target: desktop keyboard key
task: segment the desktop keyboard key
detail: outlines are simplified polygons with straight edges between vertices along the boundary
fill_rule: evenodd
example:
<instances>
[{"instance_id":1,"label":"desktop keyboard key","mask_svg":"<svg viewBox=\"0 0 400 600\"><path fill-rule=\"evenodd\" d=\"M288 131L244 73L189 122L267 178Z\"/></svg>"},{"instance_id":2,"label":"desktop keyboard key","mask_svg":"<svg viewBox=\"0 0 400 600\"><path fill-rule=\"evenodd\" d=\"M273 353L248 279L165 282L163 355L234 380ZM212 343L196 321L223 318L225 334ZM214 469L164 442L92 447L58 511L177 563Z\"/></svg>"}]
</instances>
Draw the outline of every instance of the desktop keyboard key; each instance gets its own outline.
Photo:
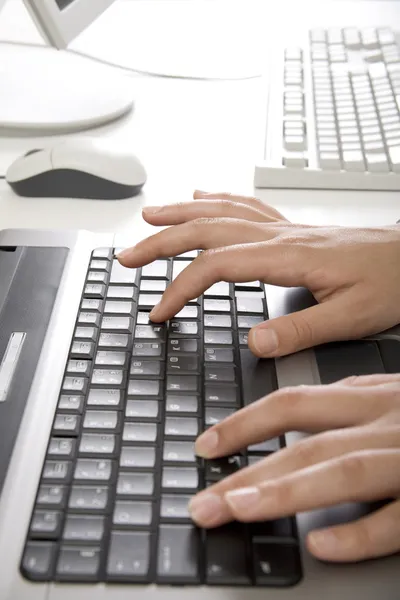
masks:
<instances>
[{"instance_id":1,"label":"desktop keyboard key","mask_svg":"<svg viewBox=\"0 0 400 600\"><path fill-rule=\"evenodd\" d=\"M91 299L89 298L87 299L83 298L81 304L81 310L84 311L94 311L97 313L101 313L102 309L103 301L98 299Z\"/></svg>"},{"instance_id":2,"label":"desktop keyboard key","mask_svg":"<svg viewBox=\"0 0 400 600\"><path fill-rule=\"evenodd\" d=\"M256 326L263 322L265 320L263 316L254 316L238 315L237 321L238 325L238 328L247 329L251 329L251 328Z\"/></svg>"},{"instance_id":3,"label":"desktop keyboard key","mask_svg":"<svg viewBox=\"0 0 400 600\"><path fill-rule=\"evenodd\" d=\"M282 539L288 538L294 541L295 533L293 525L293 520L290 518L282 518L280 519L251 523L250 528L250 532L257 543L263 540L260 538L277 538ZM266 541L274 541L270 539Z\"/></svg>"},{"instance_id":4,"label":"desktop keyboard key","mask_svg":"<svg viewBox=\"0 0 400 600\"><path fill-rule=\"evenodd\" d=\"M69 509L85 511L101 511L105 510L108 504L108 497L109 491L107 487L99 486L94 487L74 485L72 488L69 500Z\"/></svg>"},{"instance_id":5,"label":"desktop keyboard key","mask_svg":"<svg viewBox=\"0 0 400 600\"><path fill-rule=\"evenodd\" d=\"M133 303L130 301L116 301L106 300L104 312L106 314L122 314L131 316L133 313Z\"/></svg>"},{"instance_id":6,"label":"desktop keyboard key","mask_svg":"<svg viewBox=\"0 0 400 600\"><path fill-rule=\"evenodd\" d=\"M103 540L104 530L104 517L100 516L82 515L68 515L66 521L63 534L63 538L65 541L88 542L94 542Z\"/></svg>"},{"instance_id":7,"label":"desktop keyboard key","mask_svg":"<svg viewBox=\"0 0 400 600\"><path fill-rule=\"evenodd\" d=\"M138 380L129 380L128 391L128 396L158 396L161 390L160 381L156 380Z\"/></svg>"},{"instance_id":8,"label":"desktop keyboard key","mask_svg":"<svg viewBox=\"0 0 400 600\"><path fill-rule=\"evenodd\" d=\"M266 440L257 444L252 445L248 447L248 452L253 453L261 453L266 455L272 452L276 452L281 448L280 441L279 437L276 437L269 440Z\"/></svg>"},{"instance_id":9,"label":"desktop keyboard key","mask_svg":"<svg viewBox=\"0 0 400 600\"><path fill-rule=\"evenodd\" d=\"M143 423L135 422L133 423L125 423L123 433L123 441L131 442L153 442L153 443L157 441L157 423Z\"/></svg>"},{"instance_id":10,"label":"desktop keyboard key","mask_svg":"<svg viewBox=\"0 0 400 600\"><path fill-rule=\"evenodd\" d=\"M61 435L67 433L71 435L77 435L79 431L80 421L80 416L73 414L64 414L58 413L56 416L53 427L53 433Z\"/></svg>"},{"instance_id":11,"label":"desktop keyboard key","mask_svg":"<svg viewBox=\"0 0 400 600\"><path fill-rule=\"evenodd\" d=\"M152 496L154 489L154 477L153 473L133 473L121 472L119 475L117 485L117 495Z\"/></svg>"},{"instance_id":12,"label":"desktop keyboard key","mask_svg":"<svg viewBox=\"0 0 400 600\"><path fill-rule=\"evenodd\" d=\"M196 418L172 417L167 417L165 421L165 435L169 437L196 437L199 432L198 420Z\"/></svg>"},{"instance_id":13,"label":"desktop keyboard key","mask_svg":"<svg viewBox=\"0 0 400 600\"><path fill-rule=\"evenodd\" d=\"M124 379L124 371L115 369L94 369L92 374L91 385L121 386Z\"/></svg>"},{"instance_id":14,"label":"desktop keyboard key","mask_svg":"<svg viewBox=\"0 0 400 600\"><path fill-rule=\"evenodd\" d=\"M50 578L53 568L56 552L56 546L54 543L46 542L29 542L26 546L22 564L22 569L29 579L46 581Z\"/></svg>"},{"instance_id":15,"label":"desktop keyboard key","mask_svg":"<svg viewBox=\"0 0 400 600\"><path fill-rule=\"evenodd\" d=\"M162 370L162 363L159 361L142 361L134 359L131 364L130 373L131 375L146 376L152 376L157 377L161 376Z\"/></svg>"},{"instance_id":16,"label":"desktop keyboard key","mask_svg":"<svg viewBox=\"0 0 400 600\"><path fill-rule=\"evenodd\" d=\"M91 271L109 271L110 267L110 264L108 260L102 260L95 259L91 260L90 265L89 267Z\"/></svg>"},{"instance_id":17,"label":"desktop keyboard key","mask_svg":"<svg viewBox=\"0 0 400 600\"><path fill-rule=\"evenodd\" d=\"M231 305L229 300L214 299L208 298L204 298L204 310L207 314L207 312L214 312L231 313Z\"/></svg>"},{"instance_id":18,"label":"desktop keyboard key","mask_svg":"<svg viewBox=\"0 0 400 600\"><path fill-rule=\"evenodd\" d=\"M237 522L206 532L206 584L213 584L244 585L251 585L251 581L247 569L247 553L245 531L245 527Z\"/></svg>"},{"instance_id":19,"label":"desktop keyboard key","mask_svg":"<svg viewBox=\"0 0 400 600\"><path fill-rule=\"evenodd\" d=\"M170 581L175 584L184 583L200 583L199 572L199 531L192 525L172 525L162 524L159 528L158 557L157 566L157 578L160 583Z\"/></svg>"},{"instance_id":20,"label":"desktop keyboard key","mask_svg":"<svg viewBox=\"0 0 400 600\"><path fill-rule=\"evenodd\" d=\"M79 374L83 375L88 376L91 369L91 363L87 360L77 360L73 359L68 361L67 368L67 374Z\"/></svg>"},{"instance_id":21,"label":"desktop keyboard key","mask_svg":"<svg viewBox=\"0 0 400 600\"><path fill-rule=\"evenodd\" d=\"M94 434L84 433L81 439L79 449L79 454L101 454L112 455L114 452L116 443L115 436L111 434Z\"/></svg>"},{"instance_id":22,"label":"desktop keyboard key","mask_svg":"<svg viewBox=\"0 0 400 600\"><path fill-rule=\"evenodd\" d=\"M92 342L74 341L71 348L70 358L81 358L83 357L88 358L92 358L94 353L94 345Z\"/></svg>"},{"instance_id":23,"label":"desktop keyboard key","mask_svg":"<svg viewBox=\"0 0 400 600\"><path fill-rule=\"evenodd\" d=\"M114 348L120 348L124 349L128 348L129 344L129 337L127 334L107 333L100 333L99 342L99 348L107 348L105 347Z\"/></svg>"},{"instance_id":24,"label":"desktop keyboard key","mask_svg":"<svg viewBox=\"0 0 400 600\"><path fill-rule=\"evenodd\" d=\"M43 471L42 480L53 481L58 480L65 483L69 480L72 470L72 462L62 461L46 460Z\"/></svg>"},{"instance_id":25,"label":"desktop keyboard key","mask_svg":"<svg viewBox=\"0 0 400 600\"><path fill-rule=\"evenodd\" d=\"M118 423L118 413L115 411L104 411L88 410L85 415L83 427L86 429L95 429L116 430Z\"/></svg>"},{"instance_id":26,"label":"desktop keyboard key","mask_svg":"<svg viewBox=\"0 0 400 600\"><path fill-rule=\"evenodd\" d=\"M97 248L93 251L92 255L92 259L102 259L111 260L112 256L113 256L113 252L112 248Z\"/></svg>"},{"instance_id":27,"label":"desktop keyboard key","mask_svg":"<svg viewBox=\"0 0 400 600\"><path fill-rule=\"evenodd\" d=\"M110 284L131 285L136 283L137 270L135 269L127 268L121 265L118 260L114 260L112 264L111 274L110 279Z\"/></svg>"},{"instance_id":28,"label":"desktop keyboard key","mask_svg":"<svg viewBox=\"0 0 400 600\"><path fill-rule=\"evenodd\" d=\"M254 561L254 573L256 585L293 585L301 578L301 570L299 554L299 548L294 544L276 544L261 541L253 543Z\"/></svg>"},{"instance_id":29,"label":"desktop keyboard key","mask_svg":"<svg viewBox=\"0 0 400 600\"><path fill-rule=\"evenodd\" d=\"M117 501L115 507L113 515L113 525L120 525L133 526L131 525L147 526L151 525L152 519L152 502L128 501Z\"/></svg>"},{"instance_id":30,"label":"desktop keyboard key","mask_svg":"<svg viewBox=\"0 0 400 600\"><path fill-rule=\"evenodd\" d=\"M139 303L138 301L139 306L142 310L146 308L151 309L157 304L161 301L162 295L160 294L150 294L140 293L139 298Z\"/></svg>"},{"instance_id":31,"label":"desktop keyboard key","mask_svg":"<svg viewBox=\"0 0 400 600\"><path fill-rule=\"evenodd\" d=\"M257 313L264 314L264 304L263 299L259 297L237 296L236 299L237 309L238 313Z\"/></svg>"},{"instance_id":32,"label":"desktop keyboard key","mask_svg":"<svg viewBox=\"0 0 400 600\"><path fill-rule=\"evenodd\" d=\"M127 333L132 333L133 329L133 320L131 317L123 316L106 316L102 318L101 329L104 331L113 331Z\"/></svg>"},{"instance_id":33,"label":"desktop keyboard key","mask_svg":"<svg viewBox=\"0 0 400 600\"><path fill-rule=\"evenodd\" d=\"M126 578L129 581L134 580L145 581L149 570L150 558L150 533L142 531L131 532L123 531L114 531L111 535L111 540L106 571L109 580L120 579Z\"/></svg>"},{"instance_id":34,"label":"desktop keyboard key","mask_svg":"<svg viewBox=\"0 0 400 600\"><path fill-rule=\"evenodd\" d=\"M100 550L95 547L75 547L63 546L60 551L57 567L57 574L56 579L64 580L83 580L96 581L100 562Z\"/></svg>"},{"instance_id":35,"label":"desktop keyboard key","mask_svg":"<svg viewBox=\"0 0 400 600\"><path fill-rule=\"evenodd\" d=\"M165 441L163 451L163 462L182 462L187 463L196 462L196 458L194 450L194 442Z\"/></svg>"},{"instance_id":36,"label":"desktop keyboard key","mask_svg":"<svg viewBox=\"0 0 400 600\"><path fill-rule=\"evenodd\" d=\"M190 514L188 508L188 504L192 497L191 495L171 494L163 494L161 500L161 505L160 512L161 518L167 520L181 519L190 520Z\"/></svg>"},{"instance_id":37,"label":"desktop keyboard key","mask_svg":"<svg viewBox=\"0 0 400 600\"><path fill-rule=\"evenodd\" d=\"M95 326L99 326L100 319L100 315L98 313L94 312L80 312L78 318L78 323L86 325L86 324L90 324Z\"/></svg>"},{"instance_id":38,"label":"desktop keyboard key","mask_svg":"<svg viewBox=\"0 0 400 600\"><path fill-rule=\"evenodd\" d=\"M102 366L119 367L123 368L126 366L128 355L126 352L110 351L98 351L96 355L95 362L95 366Z\"/></svg>"},{"instance_id":39,"label":"desktop keyboard key","mask_svg":"<svg viewBox=\"0 0 400 600\"><path fill-rule=\"evenodd\" d=\"M199 483L199 479L198 470L195 468L169 467L164 467L162 475L162 487L166 490L181 489L185 489L197 490Z\"/></svg>"},{"instance_id":40,"label":"desktop keyboard key","mask_svg":"<svg viewBox=\"0 0 400 600\"><path fill-rule=\"evenodd\" d=\"M76 465L74 476L74 480L97 481L110 481L112 474L113 461L103 459L99 460L91 459L78 459Z\"/></svg>"},{"instance_id":41,"label":"desktop keyboard key","mask_svg":"<svg viewBox=\"0 0 400 600\"><path fill-rule=\"evenodd\" d=\"M146 277L151 279L156 278L167 279L167 274L169 262L166 260L156 260L149 264L142 267L142 278Z\"/></svg>"},{"instance_id":42,"label":"desktop keyboard key","mask_svg":"<svg viewBox=\"0 0 400 600\"><path fill-rule=\"evenodd\" d=\"M225 408L211 407L207 406L205 412L205 426L212 426L219 423L223 420L234 414L235 410L234 408Z\"/></svg>"},{"instance_id":43,"label":"desktop keyboard key","mask_svg":"<svg viewBox=\"0 0 400 600\"><path fill-rule=\"evenodd\" d=\"M159 412L159 402L152 400L128 400L126 407L125 416L128 418L140 418L157 419Z\"/></svg>"},{"instance_id":44,"label":"desktop keyboard key","mask_svg":"<svg viewBox=\"0 0 400 600\"><path fill-rule=\"evenodd\" d=\"M30 536L33 537L45 539L56 539L60 536L61 526L61 512L55 511L36 510L34 513L30 528Z\"/></svg>"},{"instance_id":45,"label":"desktop keyboard key","mask_svg":"<svg viewBox=\"0 0 400 600\"><path fill-rule=\"evenodd\" d=\"M89 391L88 401L87 402L88 406L113 407L118 408L120 404L121 398L121 390L117 389L105 389L91 388Z\"/></svg>"},{"instance_id":46,"label":"desktop keyboard key","mask_svg":"<svg viewBox=\"0 0 400 600\"><path fill-rule=\"evenodd\" d=\"M154 468L155 464L156 456L156 449L153 447L143 447L127 446L123 447L120 455L120 467L126 468L145 467L150 468Z\"/></svg>"},{"instance_id":47,"label":"desktop keyboard key","mask_svg":"<svg viewBox=\"0 0 400 600\"><path fill-rule=\"evenodd\" d=\"M166 335L166 329L163 325L151 324L149 325L137 325L135 329L134 336L135 339L148 339L152 340L152 339L160 341L165 341Z\"/></svg>"},{"instance_id":48,"label":"desktop keyboard key","mask_svg":"<svg viewBox=\"0 0 400 600\"><path fill-rule=\"evenodd\" d=\"M220 331L216 329L204 329L204 344L230 345L234 344L233 343L233 337L231 331Z\"/></svg>"},{"instance_id":49,"label":"desktop keyboard key","mask_svg":"<svg viewBox=\"0 0 400 600\"><path fill-rule=\"evenodd\" d=\"M162 358L164 353L164 345L160 343L156 342L136 342L133 344L132 357L158 357Z\"/></svg>"},{"instance_id":50,"label":"desktop keyboard key","mask_svg":"<svg viewBox=\"0 0 400 600\"><path fill-rule=\"evenodd\" d=\"M106 287L104 284L89 283L85 286L84 293L85 297L90 298L98 299L102 299L105 297Z\"/></svg>"},{"instance_id":51,"label":"desktop keyboard key","mask_svg":"<svg viewBox=\"0 0 400 600\"><path fill-rule=\"evenodd\" d=\"M175 315L175 318L184 319L196 319L198 318L199 308L196 306L188 305L183 307L184 308Z\"/></svg>"},{"instance_id":52,"label":"desktop keyboard key","mask_svg":"<svg viewBox=\"0 0 400 600\"><path fill-rule=\"evenodd\" d=\"M63 391L69 391L86 393L87 383L88 382L87 378L81 377L71 377L67 376L69 377L65 377L62 388Z\"/></svg>"},{"instance_id":53,"label":"desktop keyboard key","mask_svg":"<svg viewBox=\"0 0 400 600\"><path fill-rule=\"evenodd\" d=\"M213 382L227 382L234 383L236 378L235 372L235 368L232 366L206 365L205 370L205 380Z\"/></svg>"},{"instance_id":54,"label":"desktop keyboard key","mask_svg":"<svg viewBox=\"0 0 400 600\"><path fill-rule=\"evenodd\" d=\"M238 387L219 386L205 385L205 400L206 404L209 404L238 406L239 402L238 393Z\"/></svg>"},{"instance_id":55,"label":"desktop keyboard key","mask_svg":"<svg viewBox=\"0 0 400 600\"><path fill-rule=\"evenodd\" d=\"M107 291L107 299L111 299L130 300L134 299L138 291L132 286L110 286Z\"/></svg>"},{"instance_id":56,"label":"desktop keyboard key","mask_svg":"<svg viewBox=\"0 0 400 600\"><path fill-rule=\"evenodd\" d=\"M108 275L106 272L96 271L90 271L88 274L87 281L91 283L98 283L105 284L107 283Z\"/></svg>"},{"instance_id":57,"label":"desktop keyboard key","mask_svg":"<svg viewBox=\"0 0 400 600\"><path fill-rule=\"evenodd\" d=\"M208 327L227 328L232 328L232 320L230 315L216 314L218 315L212 314L204 314L204 326Z\"/></svg>"},{"instance_id":58,"label":"desktop keyboard key","mask_svg":"<svg viewBox=\"0 0 400 600\"><path fill-rule=\"evenodd\" d=\"M142 279L140 283L140 292L154 292L152 293L164 292L167 286L167 281L163 280L148 280Z\"/></svg>"},{"instance_id":59,"label":"desktop keyboard key","mask_svg":"<svg viewBox=\"0 0 400 600\"><path fill-rule=\"evenodd\" d=\"M239 342L240 346L246 346L247 348L248 342L248 332L239 331Z\"/></svg>"},{"instance_id":60,"label":"desktop keyboard key","mask_svg":"<svg viewBox=\"0 0 400 600\"><path fill-rule=\"evenodd\" d=\"M195 392L200 391L199 384L199 378L195 376L189 375L168 375L167 380L167 391Z\"/></svg>"},{"instance_id":61,"label":"desktop keyboard key","mask_svg":"<svg viewBox=\"0 0 400 600\"><path fill-rule=\"evenodd\" d=\"M171 394L167 394L166 399L166 411L173 413L197 413L198 409L199 402L199 398L197 396L184 394L185 395Z\"/></svg>"},{"instance_id":62,"label":"desktop keyboard key","mask_svg":"<svg viewBox=\"0 0 400 600\"><path fill-rule=\"evenodd\" d=\"M170 335L181 335L196 336L198 333L198 323L194 321L188 321L172 320L170 324Z\"/></svg>"},{"instance_id":63,"label":"desktop keyboard key","mask_svg":"<svg viewBox=\"0 0 400 600\"><path fill-rule=\"evenodd\" d=\"M45 508L63 508L66 502L67 490L66 486L50 485L41 485L38 494L36 504Z\"/></svg>"},{"instance_id":64,"label":"desktop keyboard key","mask_svg":"<svg viewBox=\"0 0 400 600\"><path fill-rule=\"evenodd\" d=\"M231 349L215 348L211 348L207 347L205 350L205 354L204 358L205 362L220 362L233 363L234 359L233 350Z\"/></svg>"},{"instance_id":65,"label":"desktop keyboard key","mask_svg":"<svg viewBox=\"0 0 400 600\"><path fill-rule=\"evenodd\" d=\"M170 339L168 343L168 355L186 353L194 353L198 352L198 339L187 339L181 338L183 339Z\"/></svg>"},{"instance_id":66,"label":"desktop keyboard key","mask_svg":"<svg viewBox=\"0 0 400 600\"><path fill-rule=\"evenodd\" d=\"M187 372L199 372L199 356L170 356L167 361L167 369L168 373L175 373L180 371Z\"/></svg>"},{"instance_id":67,"label":"desktop keyboard key","mask_svg":"<svg viewBox=\"0 0 400 600\"><path fill-rule=\"evenodd\" d=\"M232 456L219 459L211 460L206 461L205 466L205 476L207 481L212 482L217 482L226 477L236 472L242 468L243 464L243 458L240 456Z\"/></svg>"},{"instance_id":68,"label":"desktop keyboard key","mask_svg":"<svg viewBox=\"0 0 400 600\"><path fill-rule=\"evenodd\" d=\"M213 285L207 290L203 293L205 298L210 297L230 297L230 284L226 282L218 282Z\"/></svg>"},{"instance_id":69,"label":"desktop keyboard key","mask_svg":"<svg viewBox=\"0 0 400 600\"><path fill-rule=\"evenodd\" d=\"M84 396L78 395L64 395L64 394L60 396L58 405L58 409L61 410L73 411L77 413L81 413L82 411L84 400Z\"/></svg>"},{"instance_id":70,"label":"desktop keyboard key","mask_svg":"<svg viewBox=\"0 0 400 600\"><path fill-rule=\"evenodd\" d=\"M48 450L48 455L53 456L61 456L64 458L72 458L75 450L75 446L76 440L73 438L55 438L51 438Z\"/></svg>"}]
</instances>

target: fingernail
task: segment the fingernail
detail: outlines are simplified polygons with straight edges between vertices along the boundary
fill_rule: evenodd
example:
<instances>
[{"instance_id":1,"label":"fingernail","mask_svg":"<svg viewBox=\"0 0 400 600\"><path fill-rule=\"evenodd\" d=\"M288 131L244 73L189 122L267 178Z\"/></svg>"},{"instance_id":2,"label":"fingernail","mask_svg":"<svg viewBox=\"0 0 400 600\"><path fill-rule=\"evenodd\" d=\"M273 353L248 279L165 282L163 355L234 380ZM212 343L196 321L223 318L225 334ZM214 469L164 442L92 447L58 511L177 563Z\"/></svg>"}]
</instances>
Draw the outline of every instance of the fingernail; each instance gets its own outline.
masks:
<instances>
[{"instance_id":1,"label":"fingernail","mask_svg":"<svg viewBox=\"0 0 400 600\"><path fill-rule=\"evenodd\" d=\"M132 248L127 248L117 254L116 257L119 261L119 259L123 259L127 257L131 254L132 250Z\"/></svg>"},{"instance_id":2,"label":"fingernail","mask_svg":"<svg viewBox=\"0 0 400 600\"><path fill-rule=\"evenodd\" d=\"M230 507L235 511L241 512L246 511L251 511L255 509L259 503L261 495L259 489L256 487L246 487L230 491L225 494L225 498Z\"/></svg>"},{"instance_id":3,"label":"fingernail","mask_svg":"<svg viewBox=\"0 0 400 600\"><path fill-rule=\"evenodd\" d=\"M189 511L193 520L197 523L203 525L209 525L218 520L222 514L222 500L217 494L207 493L206 494L195 497L189 502Z\"/></svg>"},{"instance_id":4,"label":"fingernail","mask_svg":"<svg viewBox=\"0 0 400 600\"><path fill-rule=\"evenodd\" d=\"M159 312L160 307L160 303L159 303L154 306L149 315L151 320L153 317L157 317L157 313Z\"/></svg>"},{"instance_id":5,"label":"fingernail","mask_svg":"<svg viewBox=\"0 0 400 600\"><path fill-rule=\"evenodd\" d=\"M326 553L330 553L335 551L338 547L338 543L337 536L332 532L328 530L324 531L314 531L309 534L309 542L317 552Z\"/></svg>"},{"instance_id":6,"label":"fingernail","mask_svg":"<svg viewBox=\"0 0 400 600\"><path fill-rule=\"evenodd\" d=\"M200 435L196 441L195 447L196 453L199 456L206 458L214 453L218 446L219 438L218 434L215 430L210 430Z\"/></svg>"},{"instance_id":7,"label":"fingernail","mask_svg":"<svg viewBox=\"0 0 400 600\"><path fill-rule=\"evenodd\" d=\"M261 354L266 355L272 353L278 349L279 342L278 337L276 333L273 329L267 329L255 328L253 335L253 342L256 350Z\"/></svg>"},{"instance_id":8,"label":"fingernail","mask_svg":"<svg viewBox=\"0 0 400 600\"><path fill-rule=\"evenodd\" d=\"M195 193L202 194L206 195L206 194L210 193L209 192L202 190L197 190L199 189L195 190Z\"/></svg>"},{"instance_id":9,"label":"fingernail","mask_svg":"<svg viewBox=\"0 0 400 600\"><path fill-rule=\"evenodd\" d=\"M147 206L142 209L143 214L149 214L147 215L154 214L155 214L163 210L164 207L162 206Z\"/></svg>"}]
</instances>

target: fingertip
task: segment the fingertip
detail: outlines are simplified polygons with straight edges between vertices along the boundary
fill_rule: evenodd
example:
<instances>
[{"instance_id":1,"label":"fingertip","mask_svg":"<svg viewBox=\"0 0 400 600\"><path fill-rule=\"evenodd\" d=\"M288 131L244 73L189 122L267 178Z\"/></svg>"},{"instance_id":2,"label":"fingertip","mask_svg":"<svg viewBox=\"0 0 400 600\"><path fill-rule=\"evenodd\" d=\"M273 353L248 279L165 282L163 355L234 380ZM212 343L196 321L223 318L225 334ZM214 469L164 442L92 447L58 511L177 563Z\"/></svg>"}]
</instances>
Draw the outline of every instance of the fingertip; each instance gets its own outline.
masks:
<instances>
[{"instance_id":1,"label":"fingertip","mask_svg":"<svg viewBox=\"0 0 400 600\"><path fill-rule=\"evenodd\" d=\"M195 446L195 451L198 456L207 459L214 458L217 454L219 442L219 435L217 431L211 429L205 432L196 439Z\"/></svg>"},{"instance_id":2,"label":"fingertip","mask_svg":"<svg viewBox=\"0 0 400 600\"><path fill-rule=\"evenodd\" d=\"M276 332L272 329L268 329L260 327L256 327L250 330L248 338L248 343L249 347L256 356L261 357L269 357L278 356L279 344L279 340Z\"/></svg>"},{"instance_id":3,"label":"fingertip","mask_svg":"<svg viewBox=\"0 0 400 600\"><path fill-rule=\"evenodd\" d=\"M325 529L323 530L317 530L309 533L306 539L306 544L309 551L317 558L322 559L320 560L336 561L340 560L340 556L338 556L338 552L340 552L340 545L337 537L333 531L329 529Z\"/></svg>"}]
</instances>

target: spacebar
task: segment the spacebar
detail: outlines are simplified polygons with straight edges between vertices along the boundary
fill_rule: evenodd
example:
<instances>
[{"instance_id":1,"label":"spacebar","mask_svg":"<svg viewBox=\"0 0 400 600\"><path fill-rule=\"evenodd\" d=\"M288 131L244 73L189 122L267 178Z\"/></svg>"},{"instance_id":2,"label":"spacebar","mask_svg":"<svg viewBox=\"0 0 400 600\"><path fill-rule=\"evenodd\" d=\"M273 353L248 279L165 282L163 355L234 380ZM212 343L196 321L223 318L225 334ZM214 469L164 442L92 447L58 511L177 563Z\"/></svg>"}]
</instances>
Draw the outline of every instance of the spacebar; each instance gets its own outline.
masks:
<instances>
[{"instance_id":1,"label":"spacebar","mask_svg":"<svg viewBox=\"0 0 400 600\"><path fill-rule=\"evenodd\" d=\"M243 405L245 406L250 404L258 399L275 391L278 389L276 374L275 363L274 359L262 359L258 358L248 349L241 349L240 354L242 379L243 399Z\"/></svg>"}]
</instances>

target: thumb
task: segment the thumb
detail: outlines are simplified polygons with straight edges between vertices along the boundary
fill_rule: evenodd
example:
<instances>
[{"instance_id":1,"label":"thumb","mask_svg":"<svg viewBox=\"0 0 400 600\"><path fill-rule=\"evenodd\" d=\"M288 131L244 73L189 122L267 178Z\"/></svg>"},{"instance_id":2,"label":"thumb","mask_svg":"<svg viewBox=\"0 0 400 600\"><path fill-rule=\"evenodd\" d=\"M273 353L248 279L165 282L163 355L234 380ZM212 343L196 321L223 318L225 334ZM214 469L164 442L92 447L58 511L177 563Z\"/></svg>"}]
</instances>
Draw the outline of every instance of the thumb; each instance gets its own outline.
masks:
<instances>
[{"instance_id":1,"label":"thumb","mask_svg":"<svg viewBox=\"0 0 400 600\"><path fill-rule=\"evenodd\" d=\"M359 337L367 333L365 320L360 319L359 303L350 304L342 298L337 298L309 308L267 321L250 330L248 341L249 347L256 356L265 357L279 357L324 343Z\"/></svg>"}]
</instances>

